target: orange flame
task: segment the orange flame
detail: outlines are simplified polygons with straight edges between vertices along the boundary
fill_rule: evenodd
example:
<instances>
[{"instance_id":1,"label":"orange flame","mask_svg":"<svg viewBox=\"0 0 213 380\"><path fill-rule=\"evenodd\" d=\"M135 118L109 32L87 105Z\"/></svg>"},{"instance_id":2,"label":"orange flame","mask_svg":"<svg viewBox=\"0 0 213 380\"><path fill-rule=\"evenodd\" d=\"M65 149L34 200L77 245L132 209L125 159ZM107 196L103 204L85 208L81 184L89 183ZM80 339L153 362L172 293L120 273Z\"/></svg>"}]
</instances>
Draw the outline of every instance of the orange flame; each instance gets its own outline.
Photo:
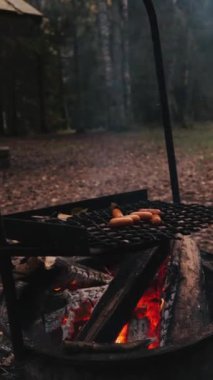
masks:
<instances>
[{"instance_id":1,"label":"orange flame","mask_svg":"<svg viewBox=\"0 0 213 380\"><path fill-rule=\"evenodd\" d=\"M128 324L125 324L118 336L115 342L116 343L120 344L125 343L127 342L128 326Z\"/></svg>"},{"instance_id":2,"label":"orange flame","mask_svg":"<svg viewBox=\"0 0 213 380\"><path fill-rule=\"evenodd\" d=\"M124 326L118 336L115 342L118 343L127 343L129 338L130 328L131 323L134 319L138 320L144 320L148 321L146 334L145 338L155 338L155 341L149 344L148 349L151 349L159 347L160 339L160 331L161 313L164 303L164 301L162 297L163 293L163 288L165 281L167 265L168 260L164 260L166 261L162 264L149 287L144 293L133 312L129 323Z\"/></svg>"},{"instance_id":3,"label":"orange flame","mask_svg":"<svg viewBox=\"0 0 213 380\"><path fill-rule=\"evenodd\" d=\"M166 260L160 267L152 282L138 302L128 323L124 325L114 343L123 344L132 341L138 337L134 338L134 326L131 330L132 325L136 320L136 329L142 329L139 332L138 339L140 340L148 338L154 338L151 344L149 344L148 349L153 349L159 347L160 339L160 333L161 313L164 306L164 286L166 277L168 260ZM89 301L85 300L76 308L72 309L73 317L70 327L70 339L73 340L84 325L90 318L94 307ZM75 279L69 282L69 289L77 289L79 285ZM65 326L70 323L68 316L64 316L61 322L62 326ZM57 292L63 289L57 286L53 291Z\"/></svg>"}]
</instances>

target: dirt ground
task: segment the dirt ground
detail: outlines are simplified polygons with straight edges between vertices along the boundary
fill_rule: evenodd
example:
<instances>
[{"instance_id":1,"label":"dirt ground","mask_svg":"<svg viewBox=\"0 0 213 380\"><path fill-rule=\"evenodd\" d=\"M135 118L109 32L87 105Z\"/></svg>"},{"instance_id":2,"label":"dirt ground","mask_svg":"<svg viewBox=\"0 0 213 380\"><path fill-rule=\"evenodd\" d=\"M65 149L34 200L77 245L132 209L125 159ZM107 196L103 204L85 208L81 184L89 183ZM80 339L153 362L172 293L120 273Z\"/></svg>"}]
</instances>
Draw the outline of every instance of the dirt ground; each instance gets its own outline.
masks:
<instances>
[{"instance_id":1,"label":"dirt ground","mask_svg":"<svg viewBox=\"0 0 213 380\"><path fill-rule=\"evenodd\" d=\"M16 139L12 138L1 139L0 146L10 146L11 156L11 168L4 173L0 173L0 206L2 214L6 214L24 210L52 205L104 195L147 188L150 200L157 199L171 201L170 183L163 135L161 130L149 128L143 131L119 134L105 133L96 133L76 136L68 134L53 136ZM190 131L186 130L181 131L175 130L175 143L180 186L181 201L189 203L199 203L211 205L213 200L213 130L212 125ZM198 235L203 248L213 251L212 227Z\"/></svg>"}]
</instances>

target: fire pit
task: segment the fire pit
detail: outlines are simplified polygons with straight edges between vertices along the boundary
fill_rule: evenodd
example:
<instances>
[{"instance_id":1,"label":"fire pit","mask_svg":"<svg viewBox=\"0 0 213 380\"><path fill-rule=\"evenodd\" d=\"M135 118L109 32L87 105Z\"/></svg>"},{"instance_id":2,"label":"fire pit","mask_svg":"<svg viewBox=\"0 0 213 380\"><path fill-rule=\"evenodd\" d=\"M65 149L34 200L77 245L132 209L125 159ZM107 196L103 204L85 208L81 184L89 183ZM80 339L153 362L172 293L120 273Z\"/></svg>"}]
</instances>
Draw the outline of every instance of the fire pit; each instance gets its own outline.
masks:
<instances>
[{"instance_id":1,"label":"fire pit","mask_svg":"<svg viewBox=\"0 0 213 380\"><path fill-rule=\"evenodd\" d=\"M138 378L138 370L143 378L151 380L159 376L176 379L212 379L213 369L211 357L213 345L212 302L209 296L212 292L212 281L204 278L200 251L188 235L210 225L213 219L213 208L195 204L187 205L180 202L176 165L157 20L151 0L143 0L150 20L161 103L173 199L173 204L157 201L149 201L146 190L120 194L6 216L1 219L0 264L3 288L1 294L1 324L6 336L10 333L16 359L24 359L25 370L32 379L59 378L63 380L73 377L80 380L86 377L106 379L117 379L119 375L127 379ZM141 209L159 209L162 221L156 224L144 219L113 228L109 223L112 203L118 205L122 214L129 215ZM11 264L12 255L17 259Z\"/></svg>"},{"instance_id":2,"label":"fire pit","mask_svg":"<svg viewBox=\"0 0 213 380\"><path fill-rule=\"evenodd\" d=\"M115 195L11 215L4 218L4 227L8 238L16 239L20 243L5 245L1 252L17 256L25 256L14 263L14 270L18 299L11 299L11 288L5 298L9 307L9 319L15 334L14 345L17 353L33 354L42 361L42 356L63 361L68 365L90 365L111 363L116 364L151 360L159 355L176 355L184 349L194 352L204 345L211 345L212 317L211 302L206 293L206 285L199 250L189 234L213 222L212 208L198 205L170 204L163 202L152 202L147 199L146 190ZM137 209L160 209L162 221L160 225L152 225L148 220L141 220L132 225L115 228L109 227L109 223L112 203L118 205L123 212L128 214ZM1 322L8 333L8 324L5 305L2 304ZM20 321L26 349L22 352L22 333L16 322ZM55 256L51 259L41 259L41 256ZM7 283L9 270L6 274ZM213 289L208 289L209 295ZM50 240L44 239L48 235Z\"/></svg>"}]
</instances>

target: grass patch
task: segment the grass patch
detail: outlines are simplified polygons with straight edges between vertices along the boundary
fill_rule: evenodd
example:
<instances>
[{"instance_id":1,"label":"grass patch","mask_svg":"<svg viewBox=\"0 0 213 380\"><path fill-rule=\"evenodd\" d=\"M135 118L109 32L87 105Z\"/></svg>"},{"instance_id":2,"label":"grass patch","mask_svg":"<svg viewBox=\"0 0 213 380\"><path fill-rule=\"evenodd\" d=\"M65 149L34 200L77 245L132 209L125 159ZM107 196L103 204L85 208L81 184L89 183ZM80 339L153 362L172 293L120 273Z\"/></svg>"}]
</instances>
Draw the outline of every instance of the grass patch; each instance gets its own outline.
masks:
<instances>
[{"instance_id":1,"label":"grass patch","mask_svg":"<svg viewBox=\"0 0 213 380\"><path fill-rule=\"evenodd\" d=\"M173 133L175 149L179 149L179 150L188 154L195 154L199 152L207 158L213 157L213 123L205 123L203 124L197 124L191 128L187 129L180 128L176 127L173 128ZM150 126L150 127L141 128L140 132L142 141L147 143L151 142L157 145L164 145L164 132L163 127Z\"/></svg>"},{"instance_id":2,"label":"grass patch","mask_svg":"<svg viewBox=\"0 0 213 380\"><path fill-rule=\"evenodd\" d=\"M203 153L203 155L208 156L212 156L213 152L213 124L205 123L207 124L197 125L190 129L178 129L174 130L174 138L175 142L180 149L184 150L188 153L195 153L199 151Z\"/></svg>"}]
</instances>

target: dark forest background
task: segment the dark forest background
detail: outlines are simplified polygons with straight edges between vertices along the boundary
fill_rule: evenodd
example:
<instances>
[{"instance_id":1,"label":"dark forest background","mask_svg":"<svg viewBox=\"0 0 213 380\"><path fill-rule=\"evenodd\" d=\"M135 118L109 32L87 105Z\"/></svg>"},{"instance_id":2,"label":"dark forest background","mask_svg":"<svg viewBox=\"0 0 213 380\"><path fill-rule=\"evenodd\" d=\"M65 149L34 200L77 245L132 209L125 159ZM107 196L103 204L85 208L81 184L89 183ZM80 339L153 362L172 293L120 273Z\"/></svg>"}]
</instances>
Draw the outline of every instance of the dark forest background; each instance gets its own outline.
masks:
<instances>
[{"instance_id":1,"label":"dark forest background","mask_svg":"<svg viewBox=\"0 0 213 380\"><path fill-rule=\"evenodd\" d=\"M120 131L143 125L158 123L161 116L149 26L143 0L29 0L31 4L42 11L44 16L41 23L30 20L20 21L14 18L8 30L8 22L1 23L0 41L1 45L0 60L0 134L11 135L19 135L54 131L64 129L71 129L80 132L97 129ZM213 48L213 2L209 0L154 0L159 20L170 105L173 122L179 126L186 128L192 126L196 122L201 122L213 119Z\"/></svg>"}]
</instances>

